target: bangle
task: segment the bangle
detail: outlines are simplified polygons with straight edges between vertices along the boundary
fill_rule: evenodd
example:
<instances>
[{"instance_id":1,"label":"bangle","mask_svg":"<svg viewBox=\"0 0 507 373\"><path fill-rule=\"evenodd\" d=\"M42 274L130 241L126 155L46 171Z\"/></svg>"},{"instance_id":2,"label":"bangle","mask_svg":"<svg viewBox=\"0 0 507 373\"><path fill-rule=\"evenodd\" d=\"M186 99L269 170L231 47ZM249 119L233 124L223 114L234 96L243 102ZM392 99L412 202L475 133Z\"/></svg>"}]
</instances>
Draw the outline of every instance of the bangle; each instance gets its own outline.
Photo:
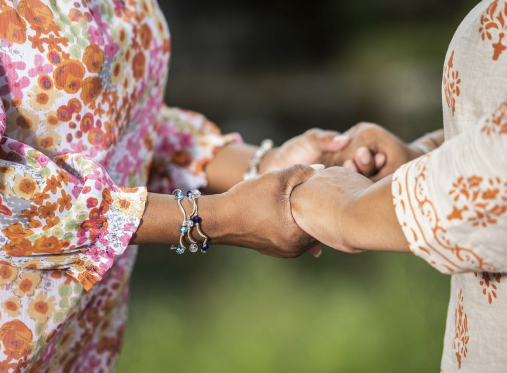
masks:
<instances>
[{"instance_id":1,"label":"bangle","mask_svg":"<svg viewBox=\"0 0 507 373\"><path fill-rule=\"evenodd\" d=\"M441 145L433 136L431 133L427 133L424 137L431 141L435 145L435 149L439 148Z\"/></svg>"},{"instance_id":2,"label":"bangle","mask_svg":"<svg viewBox=\"0 0 507 373\"><path fill-rule=\"evenodd\" d=\"M410 146L415 149L420 151L424 154L423 155L430 153L433 150L435 150L423 144L419 143L412 143Z\"/></svg>"},{"instance_id":3,"label":"bangle","mask_svg":"<svg viewBox=\"0 0 507 373\"><path fill-rule=\"evenodd\" d=\"M198 210L197 199L201 196L201 192L196 189L187 192L187 197L193 204L193 208L191 214L187 215L181 203L184 198L182 190L176 189L173 194L183 215L183 221L179 229L180 235L179 246L172 246L171 249L176 250L176 253L180 255L186 251L186 247L183 241L186 235L190 242L189 251L193 253L197 252L199 248L198 242L194 240L191 233L194 226L196 227L199 234L204 240L201 246L201 252L205 253L209 250L208 237L204 234L200 228L200 224L202 220L198 215Z\"/></svg>"},{"instance_id":4,"label":"bangle","mask_svg":"<svg viewBox=\"0 0 507 373\"><path fill-rule=\"evenodd\" d=\"M176 249L176 253L180 255L186 251L186 248L183 242L184 236L189 233L191 227L189 227L189 220L183 207L181 202L184 198L183 192L177 188L173 193L174 197L177 202L179 207L183 214L183 220L182 224L179 228L180 236L179 245L176 247L172 245L171 249Z\"/></svg>"},{"instance_id":5,"label":"bangle","mask_svg":"<svg viewBox=\"0 0 507 373\"><path fill-rule=\"evenodd\" d=\"M202 220L198 215L198 206L197 201L201 195L200 190L195 189L187 192L187 196L189 200L193 203L193 209L192 213L189 217L192 221L196 228L199 235L204 239L201 245L201 253L207 253L210 247L208 243L209 238L203 233L200 227ZM191 252L196 252L198 249L197 244L195 244L194 251L191 250ZM189 239L191 239L190 236L189 234Z\"/></svg>"},{"instance_id":6,"label":"bangle","mask_svg":"<svg viewBox=\"0 0 507 373\"><path fill-rule=\"evenodd\" d=\"M254 156L249 163L249 168L243 177L243 180L247 180L259 176L259 166L260 162L265 155L274 147L274 143L271 139L267 139L261 142L261 146L257 150Z\"/></svg>"}]
</instances>

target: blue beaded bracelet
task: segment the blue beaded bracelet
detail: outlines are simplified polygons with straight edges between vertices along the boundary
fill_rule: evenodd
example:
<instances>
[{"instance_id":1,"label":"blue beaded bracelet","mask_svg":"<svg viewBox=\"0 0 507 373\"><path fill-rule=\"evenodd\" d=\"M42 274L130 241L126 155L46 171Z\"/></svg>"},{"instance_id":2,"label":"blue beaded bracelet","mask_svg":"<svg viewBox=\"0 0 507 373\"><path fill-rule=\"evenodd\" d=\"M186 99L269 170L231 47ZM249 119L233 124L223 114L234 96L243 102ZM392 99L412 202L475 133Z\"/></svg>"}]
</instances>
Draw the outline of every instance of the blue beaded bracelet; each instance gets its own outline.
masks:
<instances>
[{"instance_id":1,"label":"blue beaded bracelet","mask_svg":"<svg viewBox=\"0 0 507 373\"><path fill-rule=\"evenodd\" d=\"M193 209L191 217L199 234L204 240L201 246L201 253L207 253L210 247L208 243L209 238L203 233L200 227L202 220L198 215L198 206L197 201L201 194L197 189L187 192L187 196L193 204Z\"/></svg>"},{"instance_id":2,"label":"blue beaded bracelet","mask_svg":"<svg viewBox=\"0 0 507 373\"><path fill-rule=\"evenodd\" d=\"M193 253L198 251L199 247L198 243L192 238L191 232L193 227L195 226L199 234L204 240L201 246L201 252L205 253L209 250L208 237L201 232L200 225L202 220L198 215L198 208L196 200L201 196L201 192L196 189L187 192L187 197L193 204L193 209L191 214L187 215L181 203L184 198L184 193L178 189L173 192L174 197L177 202L179 207L183 214L183 220L182 224L179 228L180 236L180 241L178 246L172 246L171 249L175 249L177 254L181 255L185 253L186 247L183 242L185 235L186 234L190 242L189 251Z\"/></svg>"}]
</instances>

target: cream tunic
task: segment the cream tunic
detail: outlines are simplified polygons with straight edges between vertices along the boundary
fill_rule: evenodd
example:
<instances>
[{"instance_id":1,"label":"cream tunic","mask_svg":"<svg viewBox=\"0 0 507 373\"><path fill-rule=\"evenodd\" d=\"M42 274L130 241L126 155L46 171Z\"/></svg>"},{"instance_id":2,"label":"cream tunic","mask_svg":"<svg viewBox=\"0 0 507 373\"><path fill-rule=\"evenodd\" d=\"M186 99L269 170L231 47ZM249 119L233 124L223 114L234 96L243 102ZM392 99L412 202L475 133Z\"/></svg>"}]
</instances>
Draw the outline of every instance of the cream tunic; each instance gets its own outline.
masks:
<instances>
[{"instance_id":1,"label":"cream tunic","mask_svg":"<svg viewBox=\"0 0 507 373\"><path fill-rule=\"evenodd\" d=\"M398 218L413 253L423 258L441 272L452 275L450 300L442 361L442 372L507 372L507 287L505 275L507 271L507 38L507 0L486 0L479 3L465 19L458 29L449 47L444 67L443 86L443 106L446 143L439 149L402 167L395 173L393 181L393 196Z\"/></svg>"}]
</instances>

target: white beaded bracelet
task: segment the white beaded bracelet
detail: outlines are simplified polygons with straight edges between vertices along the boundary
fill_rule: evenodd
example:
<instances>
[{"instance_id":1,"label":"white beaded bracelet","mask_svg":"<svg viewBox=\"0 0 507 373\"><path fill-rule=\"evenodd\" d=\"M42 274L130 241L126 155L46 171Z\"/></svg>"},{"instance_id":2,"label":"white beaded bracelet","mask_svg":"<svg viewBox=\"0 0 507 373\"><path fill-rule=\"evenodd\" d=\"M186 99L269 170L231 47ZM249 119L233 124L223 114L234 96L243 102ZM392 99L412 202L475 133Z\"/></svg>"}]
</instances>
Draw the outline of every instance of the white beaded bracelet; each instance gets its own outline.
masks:
<instances>
[{"instance_id":1,"label":"white beaded bracelet","mask_svg":"<svg viewBox=\"0 0 507 373\"><path fill-rule=\"evenodd\" d=\"M259 175L259 166L260 162L265 155L274 147L274 143L271 139L267 139L261 142L261 146L257 150L254 156L249 163L249 168L243 177L243 180L253 179Z\"/></svg>"}]
</instances>

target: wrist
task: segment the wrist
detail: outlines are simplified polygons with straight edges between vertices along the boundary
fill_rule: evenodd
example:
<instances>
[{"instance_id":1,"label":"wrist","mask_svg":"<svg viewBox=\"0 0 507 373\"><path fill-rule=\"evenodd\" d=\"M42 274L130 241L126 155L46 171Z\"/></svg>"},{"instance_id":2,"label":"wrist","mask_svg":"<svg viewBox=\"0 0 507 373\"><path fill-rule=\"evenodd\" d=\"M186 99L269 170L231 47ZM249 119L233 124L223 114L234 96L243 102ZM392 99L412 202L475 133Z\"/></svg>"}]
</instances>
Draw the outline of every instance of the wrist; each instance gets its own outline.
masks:
<instances>
[{"instance_id":1,"label":"wrist","mask_svg":"<svg viewBox=\"0 0 507 373\"><path fill-rule=\"evenodd\" d=\"M244 175L243 181L244 180L250 179L262 174L271 170L265 168L266 164L270 165L270 162L266 162L266 157L272 152L274 144L271 139L265 139L261 144L256 150L255 153L249 162L249 167L247 171Z\"/></svg>"},{"instance_id":2,"label":"wrist","mask_svg":"<svg viewBox=\"0 0 507 373\"><path fill-rule=\"evenodd\" d=\"M281 148L274 148L270 150L269 150L260 161L259 163L258 170L260 175L262 175L269 172L278 170L281 168L277 166L279 155L279 149Z\"/></svg>"},{"instance_id":3,"label":"wrist","mask_svg":"<svg viewBox=\"0 0 507 373\"><path fill-rule=\"evenodd\" d=\"M408 161L411 161L431 152L433 150L428 147L424 145L415 142L408 145Z\"/></svg>"},{"instance_id":4,"label":"wrist","mask_svg":"<svg viewBox=\"0 0 507 373\"><path fill-rule=\"evenodd\" d=\"M407 241L402 231L395 212L391 188L392 180L392 175L391 175L363 190L351 203L346 212L344 222L344 239L348 245L358 252L368 251L409 252Z\"/></svg>"},{"instance_id":5,"label":"wrist","mask_svg":"<svg viewBox=\"0 0 507 373\"><path fill-rule=\"evenodd\" d=\"M364 198L365 192L370 188L366 188L353 196L346 205L343 211L343 217L341 226L339 230L342 234L342 244L346 247L353 253L360 253L366 251L366 246L362 241L362 232L360 227L365 225L362 208L364 204Z\"/></svg>"},{"instance_id":6,"label":"wrist","mask_svg":"<svg viewBox=\"0 0 507 373\"><path fill-rule=\"evenodd\" d=\"M419 153L419 155L413 159L429 153L439 148L440 145L437 140L432 137L433 136L426 135L426 136L419 139L410 144L410 148L415 151Z\"/></svg>"},{"instance_id":7,"label":"wrist","mask_svg":"<svg viewBox=\"0 0 507 373\"><path fill-rule=\"evenodd\" d=\"M235 221L233 214L233 210L228 205L227 193L221 194L206 196L200 198L199 214L202 220L201 227L203 231L209 238L211 244L217 244L224 245L231 244L230 239L234 229L232 225Z\"/></svg>"}]
</instances>

